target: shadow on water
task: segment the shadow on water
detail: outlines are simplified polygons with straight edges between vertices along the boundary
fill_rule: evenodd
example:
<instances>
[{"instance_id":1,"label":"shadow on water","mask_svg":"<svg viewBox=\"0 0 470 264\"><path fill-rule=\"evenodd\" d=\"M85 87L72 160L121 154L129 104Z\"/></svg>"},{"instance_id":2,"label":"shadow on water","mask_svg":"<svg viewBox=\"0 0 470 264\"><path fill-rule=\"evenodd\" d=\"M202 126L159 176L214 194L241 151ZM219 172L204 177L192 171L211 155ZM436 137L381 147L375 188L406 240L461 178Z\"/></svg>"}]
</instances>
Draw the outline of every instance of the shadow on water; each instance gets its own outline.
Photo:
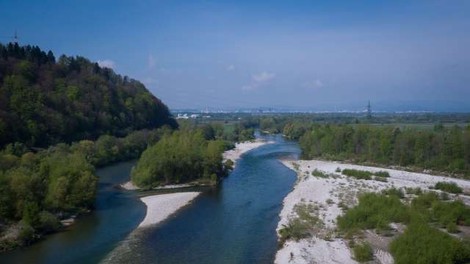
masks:
<instances>
[{"instance_id":1,"label":"shadow on water","mask_svg":"<svg viewBox=\"0 0 470 264\"><path fill-rule=\"evenodd\" d=\"M128 263L132 262L147 263L272 263L277 247L277 238L275 230L278 222L283 199L291 190L295 181L295 173L281 164L278 159L287 157L297 158L300 151L295 143L285 141L279 136L269 136L264 138L275 142L246 153L238 163L236 168L229 177L224 180L219 188L209 190L200 195L193 203L159 225L135 232L130 236L106 259L106 263Z\"/></svg>"}]
</instances>

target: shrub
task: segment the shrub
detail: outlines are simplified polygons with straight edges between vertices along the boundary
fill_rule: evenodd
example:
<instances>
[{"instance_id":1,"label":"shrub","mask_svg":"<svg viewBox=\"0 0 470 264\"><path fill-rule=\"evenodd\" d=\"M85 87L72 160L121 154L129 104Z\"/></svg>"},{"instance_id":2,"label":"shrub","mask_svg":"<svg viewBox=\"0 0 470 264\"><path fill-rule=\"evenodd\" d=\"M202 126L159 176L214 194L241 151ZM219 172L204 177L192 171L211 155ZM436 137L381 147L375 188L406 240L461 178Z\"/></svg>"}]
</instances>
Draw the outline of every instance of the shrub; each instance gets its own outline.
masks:
<instances>
[{"instance_id":1,"label":"shrub","mask_svg":"<svg viewBox=\"0 0 470 264\"><path fill-rule=\"evenodd\" d=\"M420 187L413 188L411 187L405 187L405 190L407 194L421 195L422 193L422 191Z\"/></svg>"},{"instance_id":2,"label":"shrub","mask_svg":"<svg viewBox=\"0 0 470 264\"><path fill-rule=\"evenodd\" d=\"M294 218L294 219L289 220L288 224L283 226L279 231L281 243L282 245L286 240L293 239L297 241L310 235L309 228L308 224L302 221L298 218Z\"/></svg>"},{"instance_id":3,"label":"shrub","mask_svg":"<svg viewBox=\"0 0 470 264\"><path fill-rule=\"evenodd\" d=\"M402 190L400 189L395 188L392 188L384 190L381 192L386 195L392 196L396 196L401 199L404 198L404 194Z\"/></svg>"},{"instance_id":4,"label":"shrub","mask_svg":"<svg viewBox=\"0 0 470 264\"><path fill-rule=\"evenodd\" d=\"M449 224L470 225L470 208L466 207L464 203L460 201L446 202L441 201L437 201L433 203L431 208L432 216L433 220L437 221L441 225L444 227L448 226Z\"/></svg>"},{"instance_id":5,"label":"shrub","mask_svg":"<svg viewBox=\"0 0 470 264\"><path fill-rule=\"evenodd\" d=\"M371 176L374 174L370 173L372 172L359 170L351 169L344 169L342 172L344 175L356 178L357 179L371 180L372 178Z\"/></svg>"},{"instance_id":6,"label":"shrub","mask_svg":"<svg viewBox=\"0 0 470 264\"><path fill-rule=\"evenodd\" d=\"M335 172L340 173L341 172L341 168L339 167L337 167L335 171Z\"/></svg>"},{"instance_id":7,"label":"shrub","mask_svg":"<svg viewBox=\"0 0 470 264\"><path fill-rule=\"evenodd\" d=\"M303 238L309 237L316 227L318 228L322 228L323 224L319 218L315 214L315 207L311 204L306 204L302 203L295 206L294 209L297 215L297 217L289 220L288 224L283 226L279 231L280 236L280 240L281 246L287 239L293 239L297 241Z\"/></svg>"},{"instance_id":8,"label":"shrub","mask_svg":"<svg viewBox=\"0 0 470 264\"><path fill-rule=\"evenodd\" d=\"M20 226L20 230L17 238L20 245L28 245L35 240L35 233L33 228L29 225L25 223L22 223Z\"/></svg>"},{"instance_id":9,"label":"shrub","mask_svg":"<svg viewBox=\"0 0 470 264\"><path fill-rule=\"evenodd\" d=\"M435 184L434 188L437 189L447 192L453 193L456 194L462 193L462 188L461 188L454 182L439 182Z\"/></svg>"},{"instance_id":10,"label":"shrub","mask_svg":"<svg viewBox=\"0 0 470 264\"><path fill-rule=\"evenodd\" d=\"M458 233L461 231L457 228L459 227L454 223L448 223L446 227L446 230L450 233Z\"/></svg>"},{"instance_id":11,"label":"shrub","mask_svg":"<svg viewBox=\"0 0 470 264\"><path fill-rule=\"evenodd\" d=\"M361 243L363 244L358 244L354 245L353 250L355 260L359 262L365 262L373 260L373 251L371 246L367 243Z\"/></svg>"},{"instance_id":12,"label":"shrub","mask_svg":"<svg viewBox=\"0 0 470 264\"><path fill-rule=\"evenodd\" d=\"M341 231L351 231L359 229L371 229L375 228L380 229L388 229L391 222L405 222L408 218L407 210L405 205L401 203L400 199L394 195L387 196L373 193L367 193L359 197L359 204L355 207L349 210L342 216L338 217L338 226Z\"/></svg>"},{"instance_id":13,"label":"shrub","mask_svg":"<svg viewBox=\"0 0 470 264\"><path fill-rule=\"evenodd\" d=\"M446 201L450 199L449 194L446 192L441 192L440 195L440 199Z\"/></svg>"},{"instance_id":14,"label":"shrub","mask_svg":"<svg viewBox=\"0 0 470 264\"><path fill-rule=\"evenodd\" d=\"M391 176L390 175L388 171L380 171L373 173L375 176L383 177L387 178Z\"/></svg>"},{"instance_id":15,"label":"shrub","mask_svg":"<svg viewBox=\"0 0 470 264\"><path fill-rule=\"evenodd\" d=\"M230 159L229 159L225 161L224 166L226 170L233 170L234 166L234 162Z\"/></svg>"},{"instance_id":16,"label":"shrub","mask_svg":"<svg viewBox=\"0 0 470 264\"><path fill-rule=\"evenodd\" d=\"M420 211L426 211L431 207L434 202L439 201L439 196L434 192L425 192L427 193L422 194L417 197L413 199L411 204L413 209Z\"/></svg>"},{"instance_id":17,"label":"shrub","mask_svg":"<svg viewBox=\"0 0 470 264\"><path fill-rule=\"evenodd\" d=\"M312 175L317 177L324 178L328 178L328 175L324 172L317 169L316 169L312 171Z\"/></svg>"},{"instance_id":18,"label":"shrub","mask_svg":"<svg viewBox=\"0 0 470 264\"><path fill-rule=\"evenodd\" d=\"M457 239L422 222L416 222L409 225L403 234L400 236L390 244L390 249L396 264L409 263L467 263L470 259L470 248Z\"/></svg>"},{"instance_id":19,"label":"shrub","mask_svg":"<svg viewBox=\"0 0 470 264\"><path fill-rule=\"evenodd\" d=\"M45 233L49 233L58 230L61 226L61 224L57 217L50 213L46 211L43 211L39 213L39 219L40 225L39 223L38 229Z\"/></svg>"}]
</instances>

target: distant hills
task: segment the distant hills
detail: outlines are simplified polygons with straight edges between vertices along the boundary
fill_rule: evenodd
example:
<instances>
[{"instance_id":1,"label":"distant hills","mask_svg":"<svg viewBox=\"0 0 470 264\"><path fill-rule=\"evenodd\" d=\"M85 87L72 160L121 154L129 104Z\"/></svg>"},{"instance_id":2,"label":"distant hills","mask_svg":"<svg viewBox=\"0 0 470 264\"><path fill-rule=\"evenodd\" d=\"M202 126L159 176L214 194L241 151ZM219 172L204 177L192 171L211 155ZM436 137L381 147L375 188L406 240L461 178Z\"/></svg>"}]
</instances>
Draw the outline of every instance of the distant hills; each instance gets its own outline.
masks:
<instances>
[{"instance_id":1,"label":"distant hills","mask_svg":"<svg viewBox=\"0 0 470 264\"><path fill-rule=\"evenodd\" d=\"M35 46L21 46L11 43L6 45L0 44L0 147L13 142L22 142L31 147L42 147L61 142L69 142L84 139L93 139L103 134L109 134L117 136L123 136L134 130L159 127L165 125L173 127L177 126L166 105L147 90L143 84L138 81L117 74L111 69L101 67L97 64L83 57L70 57L63 55L56 59L51 51L46 52Z\"/></svg>"}]
</instances>

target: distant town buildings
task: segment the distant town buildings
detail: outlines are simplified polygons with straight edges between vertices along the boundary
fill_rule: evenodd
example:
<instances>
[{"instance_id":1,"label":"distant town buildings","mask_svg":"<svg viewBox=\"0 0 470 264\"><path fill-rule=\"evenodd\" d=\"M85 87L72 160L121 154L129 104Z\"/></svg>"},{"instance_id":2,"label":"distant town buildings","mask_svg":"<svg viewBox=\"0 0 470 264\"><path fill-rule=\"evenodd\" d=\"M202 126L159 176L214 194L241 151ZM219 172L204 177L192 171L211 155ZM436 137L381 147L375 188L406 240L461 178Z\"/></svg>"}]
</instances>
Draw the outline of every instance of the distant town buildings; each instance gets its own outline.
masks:
<instances>
[{"instance_id":1,"label":"distant town buildings","mask_svg":"<svg viewBox=\"0 0 470 264\"><path fill-rule=\"evenodd\" d=\"M207 115L200 116L202 115L198 114L194 114L182 113L178 113L176 117L176 119L193 119L202 118L200 117L205 118L211 118L211 116Z\"/></svg>"}]
</instances>

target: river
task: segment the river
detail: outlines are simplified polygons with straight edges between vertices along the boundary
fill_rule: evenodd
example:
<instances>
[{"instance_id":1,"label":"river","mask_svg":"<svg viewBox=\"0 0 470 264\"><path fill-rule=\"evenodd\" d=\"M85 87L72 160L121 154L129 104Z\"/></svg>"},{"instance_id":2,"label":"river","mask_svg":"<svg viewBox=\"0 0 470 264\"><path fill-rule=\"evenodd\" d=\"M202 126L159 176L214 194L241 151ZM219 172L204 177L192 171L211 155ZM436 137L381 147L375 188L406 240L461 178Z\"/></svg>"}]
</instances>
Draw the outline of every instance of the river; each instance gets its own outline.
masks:
<instances>
[{"instance_id":1,"label":"river","mask_svg":"<svg viewBox=\"0 0 470 264\"><path fill-rule=\"evenodd\" d=\"M262 137L275 143L262 146L247 153L238 161L236 169L216 188L205 191L188 206L162 223L143 232L131 232L144 217L145 207L133 192L121 191L111 186L128 179L129 171L133 162L123 163L98 170L100 181L96 212L82 219L69 231L49 236L47 239L30 247L0 256L1 263L96 263L101 261L114 263L272 263L277 249L277 238L275 230L278 222L283 199L291 190L296 178L295 173L281 164L278 159L284 157L297 158L300 151L296 143L285 141L280 135Z\"/></svg>"}]
</instances>

